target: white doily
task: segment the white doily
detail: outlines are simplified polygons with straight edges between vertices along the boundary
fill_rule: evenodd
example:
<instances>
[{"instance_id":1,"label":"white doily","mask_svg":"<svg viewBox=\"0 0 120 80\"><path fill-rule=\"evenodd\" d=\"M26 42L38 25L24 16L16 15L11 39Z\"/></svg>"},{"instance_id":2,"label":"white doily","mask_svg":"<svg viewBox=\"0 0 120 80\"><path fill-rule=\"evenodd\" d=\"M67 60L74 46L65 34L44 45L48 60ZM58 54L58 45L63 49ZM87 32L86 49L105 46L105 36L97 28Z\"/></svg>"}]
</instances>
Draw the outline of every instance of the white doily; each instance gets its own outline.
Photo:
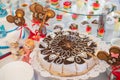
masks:
<instances>
[{"instance_id":1,"label":"white doily","mask_svg":"<svg viewBox=\"0 0 120 80\"><path fill-rule=\"evenodd\" d=\"M80 79L84 80L95 77L99 76L99 74L104 72L107 70L105 69L109 67L109 65L104 61L99 61L99 65L98 63L97 65L92 68L94 69L92 69L87 73L84 75L72 77L64 77L56 76L51 74L47 71L42 68L40 64L40 62L38 62L37 57L37 55L33 57L31 61L31 64L34 69L39 72L42 77L48 77L57 79L62 80L67 80L69 79L76 80Z\"/></svg>"},{"instance_id":2,"label":"white doily","mask_svg":"<svg viewBox=\"0 0 120 80\"><path fill-rule=\"evenodd\" d=\"M32 53L36 53L35 54L32 58L31 60L31 64L35 70L39 72L41 76L45 77L49 77L55 79L53 78L61 80L66 80L71 79L69 80L73 79L71 80L77 80L81 79L84 80L95 77L99 76L99 74L104 72L107 70L105 69L109 67L109 65L104 61L99 60L99 63L94 66L93 69L92 69L87 73L83 75L79 76L71 77L64 77L56 76L51 74L47 71L42 68L38 59L38 55L37 54L39 54L37 50L34 52ZM103 50L108 52L108 50L110 46L106 45L107 44L103 41L102 41L98 38L94 38L94 37L89 35L89 37L93 38L91 37L93 37L94 40L92 40L98 43L98 48L97 46L98 50Z\"/></svg>"}]
</instances>

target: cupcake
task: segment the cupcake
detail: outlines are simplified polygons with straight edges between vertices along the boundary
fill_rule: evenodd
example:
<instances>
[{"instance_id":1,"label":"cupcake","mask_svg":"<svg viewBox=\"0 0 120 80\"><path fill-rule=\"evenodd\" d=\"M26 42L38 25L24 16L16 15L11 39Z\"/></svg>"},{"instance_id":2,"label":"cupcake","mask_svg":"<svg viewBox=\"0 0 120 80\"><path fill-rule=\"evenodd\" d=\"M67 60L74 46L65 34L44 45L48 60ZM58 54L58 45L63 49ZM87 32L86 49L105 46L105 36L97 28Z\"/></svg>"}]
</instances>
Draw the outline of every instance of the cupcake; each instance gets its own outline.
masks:
<instances>
[{"instance_id":1,"label":"cupcake","mask_svg":"<svg viewBox=\"0 0 120 80\"><path fill-rule=\"evenodd\" d=\"M95 13L92 11L91 10L87 16L88 19L91 19L92 18L91 14L92 15Z\"/></svg>"},{"instance_id":2,"label":"cupcake","mask_svg":"<svg viewBox=\"0 0 120 80\"><path fill-rule=\"evenodd\" d=\"M98 10L100 6L99 1L97 1L93 3L93 8L94 10Z\"/></svg>"},{"instance_id":3,"label":"cupcake","mask_svg":"<svg viewBox=\"0 0 120 80\"><path fill-rule=\"evenodd\" d=\"M87 25L86 30L87 33L90 34L92 29L89 25Z\"/></svg>"},{"instance_id":4,"label":"cupcake","mask_svg":"<svg viewBox=\"0 0 120 80\"><path fill-rule=\"evenodd\" d=\"M72 19L75 20L79 17L78 16L77 14L72 14Z\"/></svg>"},{"instance_id":5,"label":"cupcake","mask_svg":"<svg viewBox=\"0 0 120 80\"><path fill-rule=\"evenodd\" d=\"M58 0L51 0L51 4L53 5L57 5L58 4Z\"/></svg>"},{"instance_id":6,"label":"cupcake","mask_svg":"<svg viewBox=\"0 0 120 80\"><path fill-rule=\"evenodd\" d=\"M70 9L71 7L71 2L70 1L66 1L62 4L64 5L64 9Z\"/></svg>"},{"instance_id":7,"label":"cupcake","mask_svg":"<svg viewBox=\"0 0 120 80\"><path fill-rule=\"evenodd\" d=\"M105 32L104 28L102 27L98 29L98 36L103 37L103 36Z\"/></svg>"},{"instance_id":8,"label":"cupcake","mask_svg":"<svg viewBox=\"0 0 120 80\"><path fill-rule=\"evenodd\" d=\"M56 17L57 21L61 21L63 16L64 15L59 14L58 13Z\"/></svg>"},{"instance_id":9,"label":"cupcake","mask_svg":"<svg viewBox=\"0 0 120 80\"><path fill-rule=\"evenodd\" d=\"M72 30L77 30L78 29L78 25L74 23L72 23L69 28Z\"/></svg>"}]
</instances>

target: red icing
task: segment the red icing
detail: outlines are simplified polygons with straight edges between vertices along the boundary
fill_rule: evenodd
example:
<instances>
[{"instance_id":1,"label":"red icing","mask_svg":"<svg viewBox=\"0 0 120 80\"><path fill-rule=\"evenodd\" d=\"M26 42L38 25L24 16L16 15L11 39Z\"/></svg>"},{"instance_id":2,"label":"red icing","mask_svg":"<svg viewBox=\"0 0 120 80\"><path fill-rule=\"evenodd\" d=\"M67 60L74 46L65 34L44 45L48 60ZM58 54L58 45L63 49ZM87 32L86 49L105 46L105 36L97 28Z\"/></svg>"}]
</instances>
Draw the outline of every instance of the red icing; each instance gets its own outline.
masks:
<instances>
[{"instance_id":1,"label":"red icing","mask_svg":"<svg viewBox=\"0 0 120 80\"><path fill-rule=\"evenodd\" d=\"M98 31L98 33L104 33L105 32L104 28L100 28Z\"/></svg>"},{"instance_id":2,"label":"red icing","mask_svg":"<svg viewBox=\"0 0 120 80\"><path fill-rule=\"evenodd\" d=\"M72 18L77 18L79 16L76 14L72 14Z\"/></svg>"},{"instance_id":3,"label":"red icing","mask_svg":"<svg viewBox=\"0 0 120 80\"><path fill-rule=\"evenodd\" d=\"M89 26L86 27L86 32L87 32L91 31L91 27Z\"/></svg>"},{"instance_id":4,"label":"red icing","mask_svg":"<svg viewBox=\"0 0 120 80\"><path fill-rule=\"evenodd\" d=\"M93 3L93 7L99 7L101 5L98 3Z\"/></svg>"},{"instance_id":5,"label":"red icing","mask_svg":"<svg viewBox=\"0 0 120 80\"><path fill-rule=\"evenodd\" d=\"M56 18L58 19L62 19L62 15L57 15Z\"/></svg>"},{"instance_id":6,"label":"red icing","mask_svg":"<svg viewBox=\"0 0 120 80\"><path fill-rule=\"evenodd\" d=\"M64 3L65 6L70 6L71 4L71 2L69 1L67 1L65 2Z\"/></svg>"},{"instance_id":7,"label":"red icing","mask_svg":"<svg viewBox=\"0 0 120 80\"><path fill-rule=\"evenodd\" d=\"M58 0L50 0L53 2L58 2Z\"/></svg>"}]
</instances>

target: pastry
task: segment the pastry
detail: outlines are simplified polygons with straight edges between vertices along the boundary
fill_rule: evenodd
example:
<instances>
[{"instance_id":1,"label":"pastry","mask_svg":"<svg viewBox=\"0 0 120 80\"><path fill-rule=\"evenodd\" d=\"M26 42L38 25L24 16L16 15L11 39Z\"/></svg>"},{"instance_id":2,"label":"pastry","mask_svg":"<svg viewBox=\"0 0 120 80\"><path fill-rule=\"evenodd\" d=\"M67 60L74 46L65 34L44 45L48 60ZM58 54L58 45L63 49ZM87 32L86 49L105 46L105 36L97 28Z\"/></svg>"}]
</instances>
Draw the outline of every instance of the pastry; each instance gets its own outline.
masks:
<instances>
[{"instance_id":1,"label":"pastry","mask_svg":"<svg viewBox=\"0 0 120 80\"><path fill-rule=\"evenodd\" d=\"M97 43L93 41L93 40L89 38L91 37L87 37L87 35L77 33L79 32L67 31L57 31L53 33L52 33L49 35L44 39L40 41L40 45L46 45L46 47L45 48L40 46L40 51L39 56L38 58L39 62L43 68L49 72L54 75L61 76L76 76L85 74L90 70L96 65L96 59L94 54L96 51L97 47Z\"/></svg>"}]
</instances>

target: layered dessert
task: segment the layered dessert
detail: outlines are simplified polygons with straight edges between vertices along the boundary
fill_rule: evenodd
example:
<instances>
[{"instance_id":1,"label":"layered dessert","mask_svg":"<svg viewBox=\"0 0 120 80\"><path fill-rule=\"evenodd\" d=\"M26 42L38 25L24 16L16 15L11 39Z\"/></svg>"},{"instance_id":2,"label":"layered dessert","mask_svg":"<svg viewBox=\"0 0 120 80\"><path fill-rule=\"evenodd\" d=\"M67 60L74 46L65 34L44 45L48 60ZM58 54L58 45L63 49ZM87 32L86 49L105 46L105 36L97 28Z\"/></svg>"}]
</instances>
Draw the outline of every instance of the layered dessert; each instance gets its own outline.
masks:
<instances>
[{"instance_id":1,"label":"layered dessert","mask_svg":"<svg viewBox=\"0 0 120 80\"><path fill-rule=\"evenodd\" d=\"M63 3L64 9L70 9L71 7L71 2L70 1L66 1Z\"/></svg>"},{"instance_id":2,"label":"layered dessert","mask_svg":"<svg viewBox=\"0 0 120 80\"><path fill-rule=\"evenodd\" d=\"M94 10L98 10L100 6L99 1L97 0L97 1L93 3L93 8Z\"/></svg>"},{"instance_id":3,"label":"layered dessert","mask_svg":"<svg viewBox=\"0 0 120 80\"><path fill-rule=\"evenodd\" d=\"M51 4L53 5L57 5L58 4L58 0L51 0Z\"/></svg>"},{"instance_id":4,"label":"layered dessert","mask_svg":"<svg viewBox=\"0 0 120 80\"><path fill-rule=\"evenodd\" d=\"M40 53L38 55L38 59L41 66L46 70L53 75L62 76L66 77L77 76L85 74L91 70L97 63L97 58L96 60L95 54L97 50L97 43L93 41L93 39L84 34L81 34L77 32L71 31L57 31L52 33L51 33L46 36L47 37L42 40L42 38L39 45L40 51Z\"/></svg>"}]
</instances>

